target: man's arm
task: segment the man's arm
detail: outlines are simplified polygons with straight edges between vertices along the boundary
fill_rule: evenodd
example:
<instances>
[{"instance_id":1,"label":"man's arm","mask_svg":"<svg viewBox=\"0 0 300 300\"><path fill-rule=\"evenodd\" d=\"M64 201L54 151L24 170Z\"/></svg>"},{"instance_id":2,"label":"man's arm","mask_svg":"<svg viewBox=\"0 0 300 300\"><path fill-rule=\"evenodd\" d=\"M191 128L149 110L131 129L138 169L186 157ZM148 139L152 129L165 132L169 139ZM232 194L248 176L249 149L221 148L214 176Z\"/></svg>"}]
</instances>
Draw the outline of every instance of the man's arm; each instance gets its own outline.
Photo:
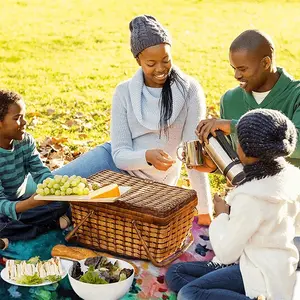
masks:
<instances>
[{"instance_id":1,"label":"man's arm","mask_svg":"<svg viewBox=\"0 0 300 300\"><path fill-rule=\"evenodd\" d=\"M223 95L220 101L220 118L225 120L229 118L226 117L226 115L224 107L224 96L226 95ZM238 122L239 121L235 119L231 119L233 120L230 120L230 134L232 133L236 133L236 126Z\"/></svg>"}]
</instances>

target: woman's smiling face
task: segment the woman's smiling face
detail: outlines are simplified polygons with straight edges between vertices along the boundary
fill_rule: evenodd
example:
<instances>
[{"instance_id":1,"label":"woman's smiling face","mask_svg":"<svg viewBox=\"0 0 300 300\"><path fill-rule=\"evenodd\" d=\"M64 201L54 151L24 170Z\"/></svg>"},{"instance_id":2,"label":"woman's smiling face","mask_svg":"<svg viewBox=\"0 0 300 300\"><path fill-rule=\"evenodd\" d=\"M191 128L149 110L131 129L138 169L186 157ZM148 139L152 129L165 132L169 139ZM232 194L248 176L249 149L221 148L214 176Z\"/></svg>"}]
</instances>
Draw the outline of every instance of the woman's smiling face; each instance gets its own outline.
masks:
<instances>
[{"instance_id":1,"label":"woman's smiling face","mask_svg":"<svg viewBox=\"0 0 300 300\"><path fill-rule=\"evenodd\" d=\"M172 66L171 47L169 44L159 44L145 49L138 55L137 60L138 63L142 68L144 75L145 84L150 87L157 87L162 88L167 79L168 75L171 70Z\"/></svg>"}]
</instances>

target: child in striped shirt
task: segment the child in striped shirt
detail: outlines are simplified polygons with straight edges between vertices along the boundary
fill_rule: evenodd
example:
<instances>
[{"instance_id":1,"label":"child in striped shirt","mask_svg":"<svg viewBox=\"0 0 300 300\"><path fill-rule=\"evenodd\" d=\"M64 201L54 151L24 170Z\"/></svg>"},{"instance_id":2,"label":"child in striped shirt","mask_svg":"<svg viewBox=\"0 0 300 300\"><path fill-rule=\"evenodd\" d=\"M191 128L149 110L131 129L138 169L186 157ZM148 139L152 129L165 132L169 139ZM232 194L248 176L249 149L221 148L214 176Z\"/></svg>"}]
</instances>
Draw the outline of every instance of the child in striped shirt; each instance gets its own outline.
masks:
<instances>
[{"instance_id":1,"label":"child in striped shirt","mask_svg":"<svg viewBox=\"0 0 300 300\"><path fill-rule=\"evenodd\" d=\"M65 215L68 209L68 203L41 201L34 200L35 186L27 184L27 178L30 173L36 184L41 183L45 178L53 176L50 171L43 163L36 148L34 138L25 131L26 126L25 113L25 103L21 96L15 92L0 90L0 238L7 238L13 241L31 239L44 232L59 227L64 228L68 226L69 220Z\"/></svg>"}]
</instances>

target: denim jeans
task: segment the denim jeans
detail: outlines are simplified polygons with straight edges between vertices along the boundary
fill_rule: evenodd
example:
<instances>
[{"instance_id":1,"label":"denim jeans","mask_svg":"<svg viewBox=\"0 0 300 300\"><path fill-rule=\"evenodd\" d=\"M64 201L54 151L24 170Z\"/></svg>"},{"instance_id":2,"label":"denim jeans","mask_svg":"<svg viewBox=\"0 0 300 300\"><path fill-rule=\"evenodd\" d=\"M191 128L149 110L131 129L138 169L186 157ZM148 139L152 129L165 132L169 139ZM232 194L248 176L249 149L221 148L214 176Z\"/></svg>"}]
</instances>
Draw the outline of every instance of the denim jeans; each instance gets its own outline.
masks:
<instances>
[{"instance_id":1,"label":"denim jeans","mask_svg":"<svg viewBox=\"0 0 300 300\"><path fill-rule=\"evenodd\" d=\"M69 206L68 202L50 202L48 205L37 207L24 212L19 214L17 220L13 220L6 215L0 214L0 238L7 238L11 241L26 240L34 238L39 235L52 229L59 228L58 221L60 217L68 212Z\"/></svg>"},{"instance_id":2,"label":"denim jeans","mask_svg":"<svg viewBox=\"0 0 300 300\"><path fill-rule=\"evenodd\" d=\"M87 178L92 175L98 172L105 170L109 170L114 171L119 173L128 174L126 171L118 169L115 164L112 158L111 151L111 144L108 142L98 146L86 153L85 153L78 158L63 166L51 172L54 175L66 175L70 176L74 175L83 177ZM33 179L31 175L28 176L27 184L26 193L28 188L32 193L36 191L37 186Z\"/></svg>"},{"instance_id":3,"label":"denim jeans","mask_svg":"<svg viewBox=\"0 0 300 300\"><path fill-rule=\"evenodd\" d=\"M109 170L121 173L127 174L127 172L117 168L112 158L111 149L111 143L106 143L96 147L83 155L60 168L54 171L53 170L53 174L66 175L70 176L75 175L87 178L88 177L98 172L105 170Z\"/></svg>"},{"instance_id":4,"label":"denim jeans","mask_svg":"<svg viewBox=\"0 0 300 300\"><path fill-rule=\"evenodd\" d=\"M242 300L251 299L245 295L244 285L239 265L225 266L211 262L188 262L186 263L180 263L172 265L168 270L166 276L166 282L169 288L175 292L179 292L177 298L179 300L198 300L202 299L209 300Z\"/></svg>"}]
</instances>

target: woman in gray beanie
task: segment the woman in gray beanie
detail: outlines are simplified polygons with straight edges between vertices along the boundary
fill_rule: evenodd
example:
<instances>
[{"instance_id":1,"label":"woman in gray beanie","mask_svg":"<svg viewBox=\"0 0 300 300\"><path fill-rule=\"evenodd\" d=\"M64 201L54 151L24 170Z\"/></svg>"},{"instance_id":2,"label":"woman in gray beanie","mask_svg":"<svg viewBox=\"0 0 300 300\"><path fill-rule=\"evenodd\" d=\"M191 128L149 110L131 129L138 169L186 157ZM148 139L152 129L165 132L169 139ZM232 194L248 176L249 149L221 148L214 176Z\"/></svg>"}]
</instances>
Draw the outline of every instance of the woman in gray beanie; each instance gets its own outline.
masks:
<instances>
[{"instance_id":1,"label":"woman in gray beanie","mask_svg":"<svg viewBox=\"0 0 300 300\"><path fill-rule=\"evenodd\" d=\"M173 65L171 53L171 38L167 31L153 16L142 15L135 18L129 23L131 52L140 67L132 78L119 84L116 89L113 98L111 117L111 143L106 143L87 153L55 172L62 175L78 175L86 177L97 172L107 169L157 181L175 186L180 174L181 164L176 155L177 148L183 142L197 139L194 131L200 120L206 117L206 109L205 98L202 88L196 80L181 72L177 67ZM207 175L196 171L188 169L188 174L192 187L197 191L199 200L198 211L201 216L198 223L209 225L212 211L212 204L209 183Z\"/></svg>"},{"instance_id":2,"label":"woman in gray beanie","mask_svg":"<svg viewBox=\"0 0 300 300\"><path fill-rule=\"evenodd\" d=\"M225 300L261 299L274 300L292 300L296 278L296 270L299 257L297 249L293 242L295 235L300 233L300 170L287 162L284 157L291 155L295 148L297 139L297 132L295 127L289 119L278 111L266 109L255 109L242 116L237 125L238 144L237 149L239 157L244 166L246 180L239 186L229 193L225 201L218 197L214 199L216 217L210 225L209 232L212 247L216 256L212 262L197 262L176 264L170 267L166 276L166 280L169 287L178 293L178 300L194 300L198 299Z\"/></svg>"}]
</instances>

